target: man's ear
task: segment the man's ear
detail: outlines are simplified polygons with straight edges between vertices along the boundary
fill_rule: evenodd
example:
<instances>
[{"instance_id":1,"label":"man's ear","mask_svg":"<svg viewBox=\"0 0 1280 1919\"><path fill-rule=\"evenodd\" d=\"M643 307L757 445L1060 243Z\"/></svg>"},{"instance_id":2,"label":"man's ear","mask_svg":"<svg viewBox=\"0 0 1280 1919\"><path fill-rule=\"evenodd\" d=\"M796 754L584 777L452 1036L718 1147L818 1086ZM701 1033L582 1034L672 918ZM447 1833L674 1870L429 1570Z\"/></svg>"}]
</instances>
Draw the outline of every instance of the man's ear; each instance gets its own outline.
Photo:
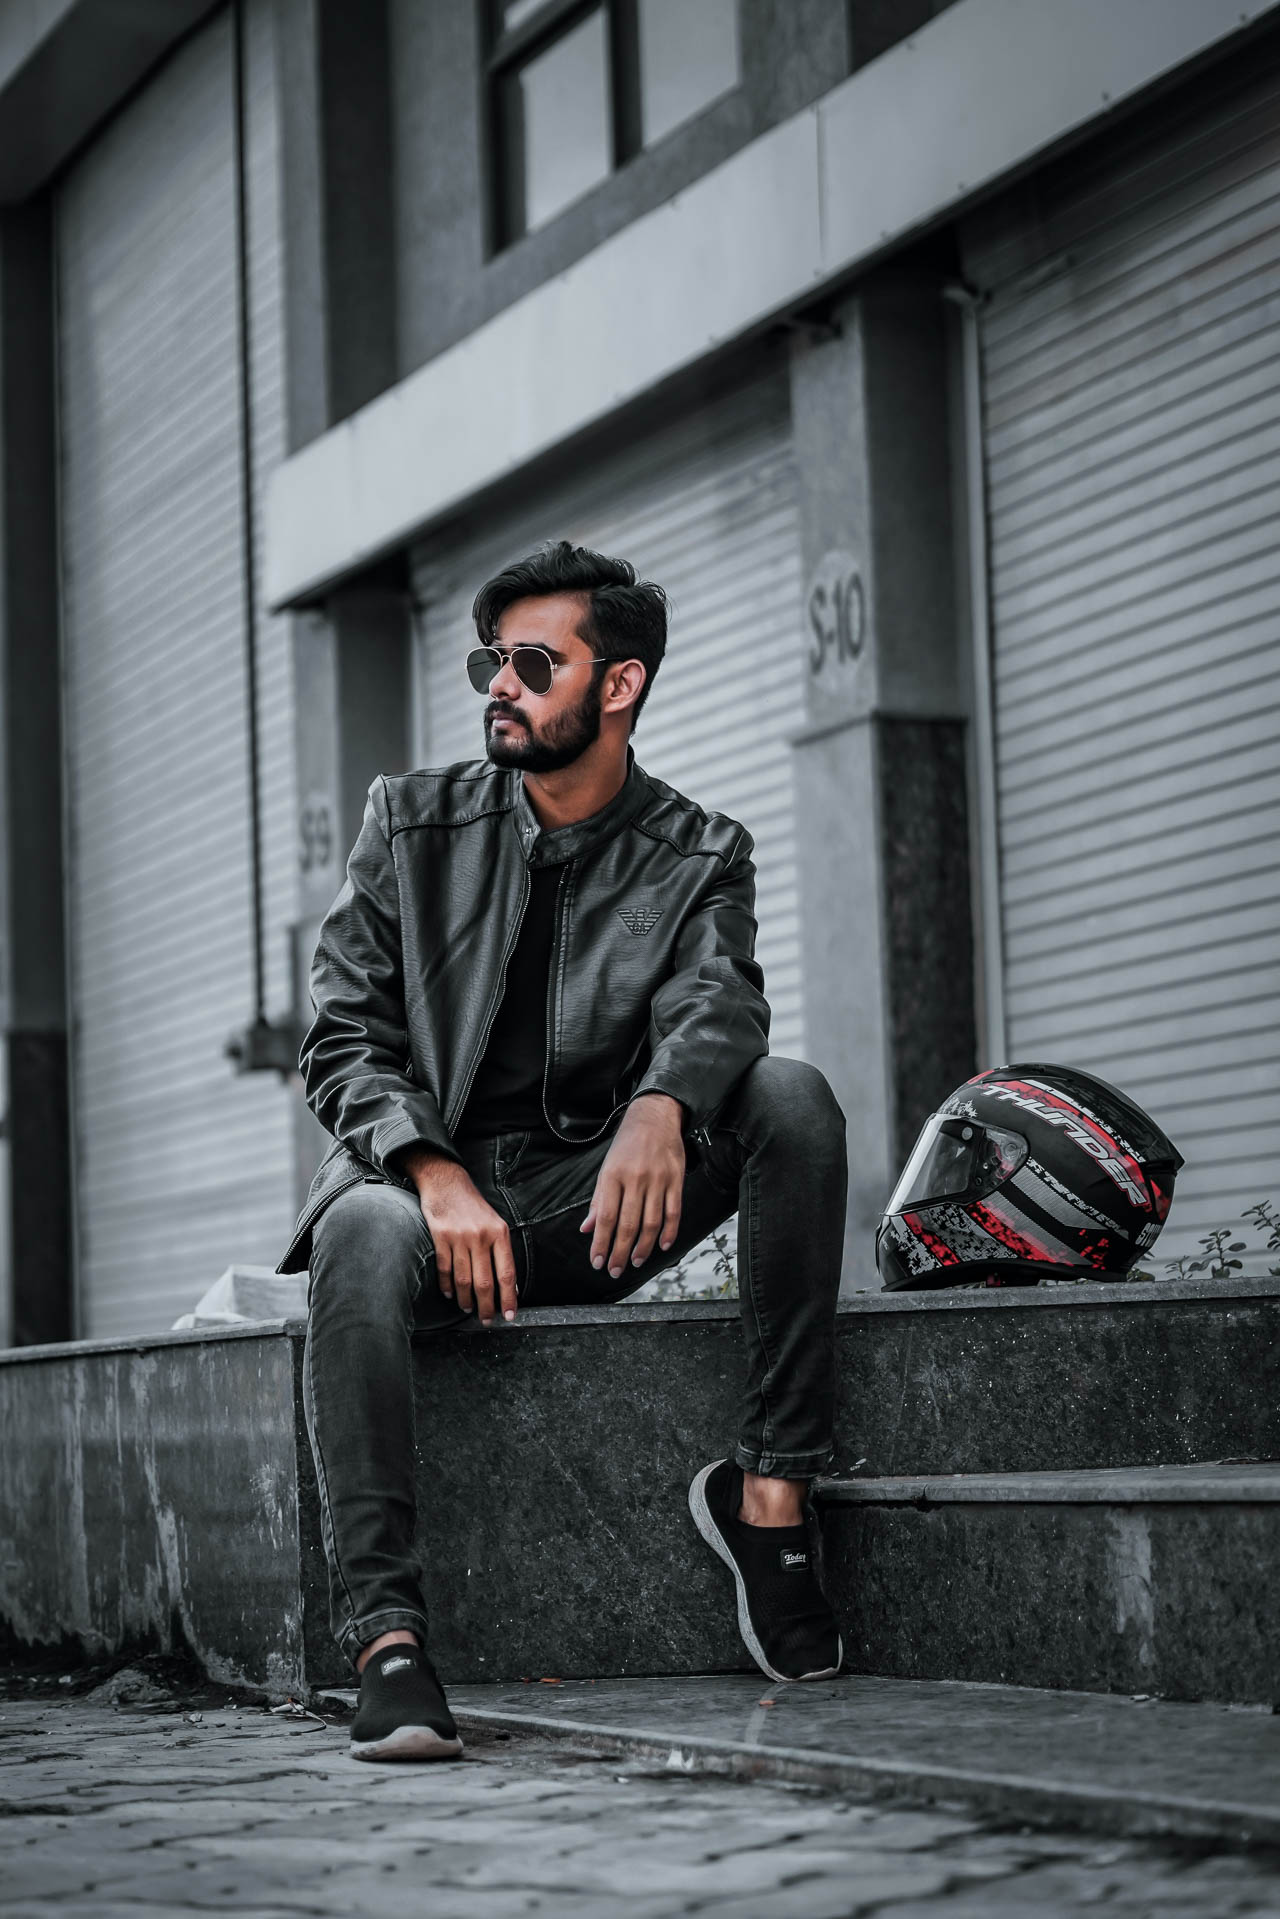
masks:
<instances>
[{"instance_id":1,"label":"man's ear","mask_svg":"<svg viewBox=\"0 0 1280 1919\"><path fill-rule=\"evenodd\" d=\"M614 678L614 690L604 702L605 710L616 711L629 704L633 705L643 690L647 677L647 671L643 663L635 658L617 663L609 669Z\"/></svg>"}]
</instances>

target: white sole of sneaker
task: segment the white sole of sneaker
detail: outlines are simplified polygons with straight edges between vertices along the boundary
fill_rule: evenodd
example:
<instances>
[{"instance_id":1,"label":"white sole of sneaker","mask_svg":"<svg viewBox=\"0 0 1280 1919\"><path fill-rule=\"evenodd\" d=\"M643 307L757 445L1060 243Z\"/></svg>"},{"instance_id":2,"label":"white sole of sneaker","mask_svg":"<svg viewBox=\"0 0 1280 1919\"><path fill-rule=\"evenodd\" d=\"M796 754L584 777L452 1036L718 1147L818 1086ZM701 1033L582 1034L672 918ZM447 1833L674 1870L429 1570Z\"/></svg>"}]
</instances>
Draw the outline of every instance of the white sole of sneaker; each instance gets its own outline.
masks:
<instances>
[{"instance_id":1,"label":"white sole of sneaker","mask_svg":"<svg viewBox=\"0 0 1280 1919\"><path fill-rule=\"evenodd\" d=\"M745 1584L734 1557L716 1523L707 1501L705 1488L710 1475L723 1461L714 1461L697 1474L690 1487L688 1500L690 1511L699 1532L733 1574L736 1589L738 1625L741 1637L751 1656L767 1677L780 1683L794 1683L837 1676L843 1662L843 1640L837 1635L837 1663L832 1667L798 1675L782 1675L769 1664L750 1619Z\"/></svg>"},{"instance_id":2,"label":"white sole of sneaker","mask_svg":"<svg viewBox=\"0 0 1280 1919\"><path fill-rule=\"evenodd\" d=\"M368 1761L431 1761L453 1759L462 1755L463 1745L460 1738L446 1739L429 1727L408 1725L398 1728L383 1739L371 1741L351 1741L349 1750L353 1758Z\"/></svg>"}]
</instances>

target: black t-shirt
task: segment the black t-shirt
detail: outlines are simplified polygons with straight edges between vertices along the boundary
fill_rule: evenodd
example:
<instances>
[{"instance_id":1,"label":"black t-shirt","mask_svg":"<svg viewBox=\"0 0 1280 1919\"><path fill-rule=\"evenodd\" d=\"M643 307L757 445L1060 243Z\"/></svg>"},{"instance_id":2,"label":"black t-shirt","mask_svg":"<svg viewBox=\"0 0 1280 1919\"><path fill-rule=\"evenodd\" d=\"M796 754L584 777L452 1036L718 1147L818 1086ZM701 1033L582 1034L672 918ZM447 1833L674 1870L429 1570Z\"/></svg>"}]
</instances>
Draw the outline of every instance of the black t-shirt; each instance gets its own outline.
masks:
<instances>
[{"instance_id":1,"label":"black t-shirt","mask_svg":"<svg viewBox=\"0 0 1280 1919\"><path fill-rule=\"evenodd\" d=\"M548 1130L541 1100L546 1063L548 983L558 889L564 866L554 865L530 868L531 892L514 951L508 964L504 991L483 1055L456 1130L463 1137L491 1138L505 1133Z\"/></svg>"}]
</instances>

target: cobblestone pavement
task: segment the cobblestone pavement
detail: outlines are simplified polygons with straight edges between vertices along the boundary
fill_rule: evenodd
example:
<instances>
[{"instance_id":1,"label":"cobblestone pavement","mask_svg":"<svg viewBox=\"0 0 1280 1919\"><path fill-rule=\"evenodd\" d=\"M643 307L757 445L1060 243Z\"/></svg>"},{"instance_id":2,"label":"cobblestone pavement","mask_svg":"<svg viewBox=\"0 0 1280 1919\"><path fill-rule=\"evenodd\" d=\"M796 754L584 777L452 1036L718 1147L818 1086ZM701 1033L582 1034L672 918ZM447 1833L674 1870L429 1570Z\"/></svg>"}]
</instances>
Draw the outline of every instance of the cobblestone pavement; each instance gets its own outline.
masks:
<instances>
[{"instance_id":1,"label":"cobblestone pavement","mask_svg":"<svg viewBox=\"0 0 1280 1919\"><path fill-rule=\"evenodd\" d=\"M469 1735L466 1759L453 1765L376 1767L349 1760L346 1727L210 1698L111 1704L110 1696L76 1697L49 1681L13 1687L0 1711L0 1912L91 1919L196 1911L281 1919L286 1915L430 1915L430 1919L507 1919L507 1915L725 1915L725 1919L836 1919L873 1913L895 1919L1002 1919L1102 1911L1164 1919L1280 1919L1280 1859L1023 1830L997 1830L959 1812L902 1810L823 1790L695 1777L500 1734Z\"/></svg>"}]
</instances>

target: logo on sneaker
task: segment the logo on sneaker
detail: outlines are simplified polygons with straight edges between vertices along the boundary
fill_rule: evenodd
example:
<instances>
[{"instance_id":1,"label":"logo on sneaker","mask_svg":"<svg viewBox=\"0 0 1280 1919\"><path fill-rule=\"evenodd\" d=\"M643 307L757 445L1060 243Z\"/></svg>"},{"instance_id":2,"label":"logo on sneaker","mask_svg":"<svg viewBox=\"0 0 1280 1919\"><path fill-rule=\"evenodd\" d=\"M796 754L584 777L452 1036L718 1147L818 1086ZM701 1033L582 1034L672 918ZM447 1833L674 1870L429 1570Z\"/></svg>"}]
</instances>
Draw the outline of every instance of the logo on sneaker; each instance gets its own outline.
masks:
<instances>
[{"instance_id":1,"label":"logo on sneaker","mask_svg":"<svg viewBox=\"0 0 1280 1919\"><path fill-rule=\"evenodd\" d=\"M780 1553L781 1570L785 1572L796 1572L803 1571L807 1568L808 1558L806 1551L782 1549Z\"/></svg>"},{"instance_id":2,"label":"logo on sneaker","mask_svg":"<svg viewBox=\"0 0 1280 1919\"><path fill-rule=\"evenodd\" d=\"M413 1667L415 1663L412 1658L402 1655L386 1660L380 1664L380 1672L384 1677L400 1670Z\"/></svg>"}]
</instances>

